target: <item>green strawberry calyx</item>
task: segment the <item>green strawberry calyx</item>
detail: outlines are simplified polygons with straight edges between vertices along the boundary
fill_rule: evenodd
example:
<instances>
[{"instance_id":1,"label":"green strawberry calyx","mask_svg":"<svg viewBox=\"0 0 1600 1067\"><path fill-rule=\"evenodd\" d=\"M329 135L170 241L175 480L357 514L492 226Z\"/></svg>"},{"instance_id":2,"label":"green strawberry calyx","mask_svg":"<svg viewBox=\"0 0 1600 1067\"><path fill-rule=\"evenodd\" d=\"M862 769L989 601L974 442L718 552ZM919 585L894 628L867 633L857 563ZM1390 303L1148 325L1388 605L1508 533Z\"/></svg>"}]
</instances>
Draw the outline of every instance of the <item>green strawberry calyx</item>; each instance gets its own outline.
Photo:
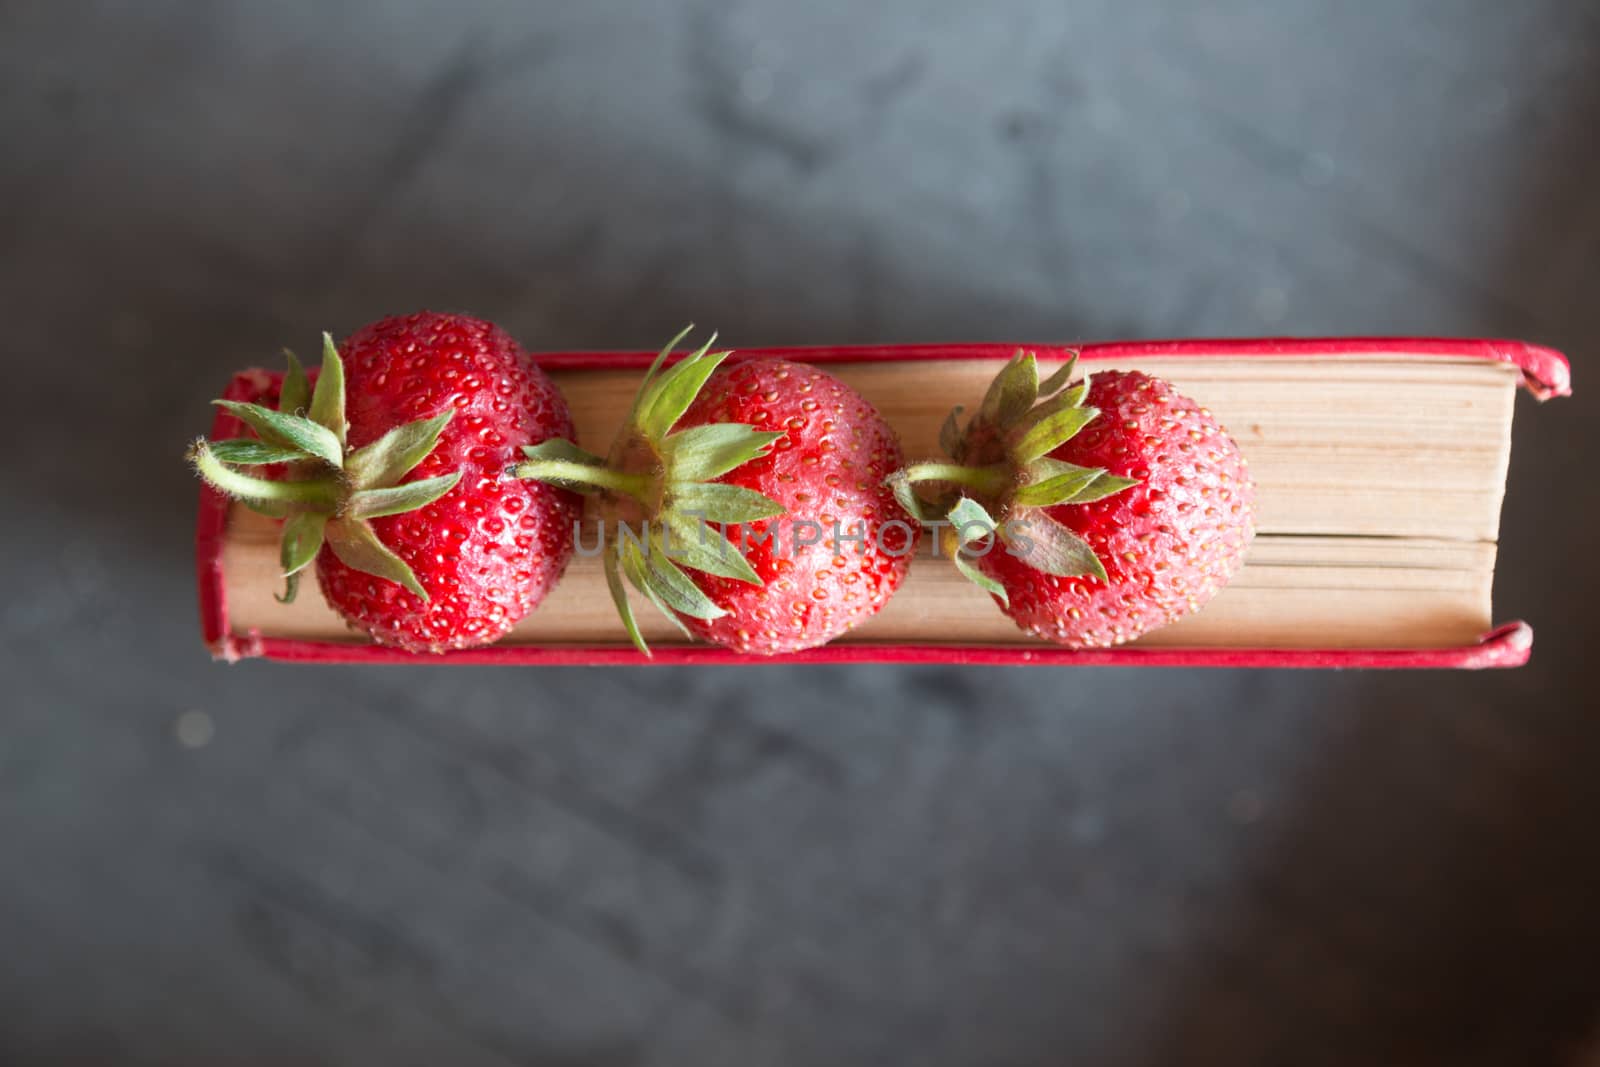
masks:
<instances>
[{"instance_id":1,"label":"green strawberry calyx","mask_svg":"<svg viewBox=\"0 0 1600 1067\"><path fill-rule=\"evenodd\" d=\"M751 461L767 455L783 432L763 432L741 423L720 423L673 429L730 351L709 351L716 336L667 368L665 362L692 326L664 346L647 372L625 424L606 458L585 451L569 440L553 439L523 449L526 459L513 468L515 475L591 496L600 521L600 553L610 593L630 640L643 655L650 655L624 588L625 579L689 637L680 615L709 621L727 614L698 587L684 569L763 586L763 581L727 535L727 527L786 514L783 505L753 490L715 480Z\"/></svg>"},{"instance_id":2,"label":"green strawberry calyx","mask_svg":"<svg viewBox=\"0 0 1600 1067\"><path fill-rule=\"evenodd\" d=\"M397 426L375 441L354 450L347 443L344 365L330 335L323 333L323 362L314 389L296 355L285 349L288 365L276 410L258 404L222 399L213 402L253 430L256 436L192 442L187 458L204 482L256 512L283 520L280 559L286 584L280 602L293 601L301 574L325 544L348 567L398 584L425 601L430 598L410 567L378 538L370 519L414 511L442 497L459 482L461 471L400 484L402 479L433 451L455 411L450 407L437 416ZM285 464L283 478L266 477L247 469Z\"/></svg>"},{"instance_id":3,"label":"green strawberry calyx","mask_svg":"<svg viewBox=\"0 0 1600 1067\"><path fill-rule=\"evenodd\" d=\"M966 545L994 537L1018 551L1023 561L1043 572L1063 577L1090 576L1106 581L1104 566L1088 542L1043 511L1054 506L1086 504L1104 499L1139 483L1098 468L1086 468L1051 458L1048 454L1073 438L1099 416L1099 409L1083 406L1088 390L1088 376L1070 384L1077 361L1076 354L1041 383L1034 354L1019 349L992 381L977 413L962 428L958 406L947 417L940 431L940 445L952 461L911 464L885 479L901 506L921 523L941 526L942 546L964 577L1006 602L1005 588L979 570L963 551Z\"/></svg>"}]
</instances>

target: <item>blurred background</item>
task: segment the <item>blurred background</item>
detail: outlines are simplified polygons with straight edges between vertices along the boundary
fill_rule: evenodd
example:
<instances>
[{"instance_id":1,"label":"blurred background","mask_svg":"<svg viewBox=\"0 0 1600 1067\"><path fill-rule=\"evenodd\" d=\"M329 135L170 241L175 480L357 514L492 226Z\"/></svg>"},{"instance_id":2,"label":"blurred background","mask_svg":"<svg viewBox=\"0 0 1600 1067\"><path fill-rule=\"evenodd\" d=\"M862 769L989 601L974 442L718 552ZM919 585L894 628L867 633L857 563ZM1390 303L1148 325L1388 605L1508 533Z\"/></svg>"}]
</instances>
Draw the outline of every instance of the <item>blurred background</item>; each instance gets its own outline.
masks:
<instances>
[{"instance_id":1,"label":"blurred background","mask_svg":"<svg viewBox=\"0 0 1600 1067\"><path fill-rule=\"evenodd\" d=\"M585 1065L1581 1063L1600 1026L1600 720L1592 709L1596 409L1585 373L1600 338L1600 9L1586 0L1214 0L458 2L11 2L0 4L0 342L6 378L0 741L0 1062ZM190 549L196 487L179 456L231 372L382 315L426 306L496 319L530 348L655 346L691 318L742 347L770 343L1348 333L1506 334L1556 345L1574 357L1579 396L1542 407L1520 400L1496 612L1539 628L1531 667L1481 675L836 667L669 670L319 668L210 662L199 643Z\"/></svg>"}]
</instances>

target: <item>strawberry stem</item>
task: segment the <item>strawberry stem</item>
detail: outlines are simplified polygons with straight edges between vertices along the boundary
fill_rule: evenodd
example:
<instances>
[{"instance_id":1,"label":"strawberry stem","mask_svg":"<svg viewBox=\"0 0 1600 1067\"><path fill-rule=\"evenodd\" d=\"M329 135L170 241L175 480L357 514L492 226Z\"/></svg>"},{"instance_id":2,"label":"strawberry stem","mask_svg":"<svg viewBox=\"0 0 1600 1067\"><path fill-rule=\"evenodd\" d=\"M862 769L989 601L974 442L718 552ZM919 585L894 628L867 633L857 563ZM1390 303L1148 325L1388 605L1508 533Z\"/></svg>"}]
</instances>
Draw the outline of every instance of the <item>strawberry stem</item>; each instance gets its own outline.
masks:
<instances>
[{"instance_id":1,"label":"strawberry stem","mask_svg":"<svg viewBox=\"0 0 1600 1067\"><path fill-rule=\"evenodd\" d=\"M925 525L936 520L962 530L968 526L996 528L991 515L1010 516L1022 510L1091 503L1138 484L1134 479L1111 475L1106 469L1081 467L1050 456L1101 415L1097 409L1083 406L1088 392L1087 378L1069 386L1077 356L1040 383L1035 355L1020 349L992 381L978 414L962 430L956 408L940 428L940 447L955 460L997 460L989 464L928 462L910 465L885 479L903 508ZM1106 570L1092 548L1064 525L1042 513L1033 517L1034 539L1043 548L1031 566L1056 576L1090 575L1104 581ZM957 553L951 554L959 572L984 590L1005 600L1005 590ZM926 481L958 486L961 493L942 492L936 501L924 501L913 486Z\"/></svg>"},{"instance_id":2,"label":"strawberry stem","mask_svg":"<svg viewBox=\"0 0 1600 1067\"><path fill-rule=\"evenodd\" d=\"M338 503L339 489L333 479L317 479L297 481L278 481L247 475L218 460L205 441L197 441L190 449L189 457L199 473L207 482L228 495L245 500L272 501L320 506L331 512Z\"/></svg>"},{"instance_id":3,"label":"strawberry stem","mask_svg":"<svg viewBox=\"0 0 1600 1067\"><path fill-rule=\"evenodd\" d=\"M662 350L644 379L629 415L606 458L585 451L571 441L555 438L522 449L527 459L512 468L517 478L534 480L587 495L600 495L596 509L602 522L642 533L645 547L620 535L608 546L602 536L603 560L609 589L631 641L644 656L650 655L628 600L623 579L644 595L687 635L682 617L713 619L726 612L685 570L760 586L764 583L741 550L727 551L726 526L785 515L785 507L758 492L715 481L745 464L766 457L784 431L763 431L742 423L698 423L673 432L731 351L710 352L710 341L668 366L669 358L687 329ZM651 528L668 532L680 555L673 558L648 543Z\"/></svg>"},{"instance_id":4,"label":"strawberry stem","mask_svg":"<svg viewBox=\"0 0 1600 1067\"><path fill-rule=\"evenodd\" d=\"M981 493L998 493L1012 481L1009 473L1004 466L971 467L954 464L928 462L908 466L900 472L906 482L943 481L973 489Z\"/></svg>"},{"instance_id":5,"label":"strawberry stem","mask_svg":"<svg viewBox=\"0 0 1600 1067\"><path fill-rule=\"evenodd\" d=\"M313 390L299 362L289 353L289 370L280 386L277 410L254 403L223 399L214 402L254 430L257 438L228 437L212 442L196 440L185 455L205 482L255 511L283 521L281 559L287 584L282 602L293 600L298 576L327 545L347 567L399 584L426 601L427 594L408 565L378 539L365 519L406 513L428 505L452 489L461 478L461 470L409 482L400 482L434 451L455 410L392 427L376 441L352 450L347 441L346 386L342 359L330 336L324 333L322 369ZM284 463L284 475L272 479L237 469ZM318 472L316 477L301 477L307 470Z\"/></svg>"},{"instance_id":6,"label":"strawberry stem","mask_svg":"<svg viewBox=\"0 0 1600 1067\"><path fill-rule=\"evenodd\" d=\"M651 491L653 480L648 474L627 472L575 461L552 459L527 460L516 465L513 472L517 478L556 482L570 487L585 486L622 493L645 504Z\"/></svg>"}]
</instances>

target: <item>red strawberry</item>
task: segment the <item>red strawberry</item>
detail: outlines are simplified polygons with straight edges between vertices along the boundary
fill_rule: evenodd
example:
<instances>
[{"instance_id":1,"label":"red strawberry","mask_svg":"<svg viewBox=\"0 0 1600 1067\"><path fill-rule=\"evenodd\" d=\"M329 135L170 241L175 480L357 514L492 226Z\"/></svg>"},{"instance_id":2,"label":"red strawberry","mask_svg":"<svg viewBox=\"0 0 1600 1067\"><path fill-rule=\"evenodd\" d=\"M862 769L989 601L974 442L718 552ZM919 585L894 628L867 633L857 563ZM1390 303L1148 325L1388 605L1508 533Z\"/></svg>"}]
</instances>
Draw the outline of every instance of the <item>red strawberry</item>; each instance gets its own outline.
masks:
<instances>
[{"instance_id":1,"label":"red strawberry","mask_svg":"<svg viewBox=\"0 0 1600 1067\"><path fill-rule=\"evenodd\" d=\"M877 613L905 576L918 533L883 482L902 460L898 441L880 415L848 386L816 367L775 359L757 359L720 366L729 352L708 353L708 345L666 370L653 367L608 461L553 442L529 452L519 474L595 494L606 544L605 563L619 612L635 644L647 654L621 585L623 575L689 634L744 653L769 655L818 647ZM633 533L619 535L619 522Z\"/></svg>"},{"instance_id":2,"label":"red strawberry","mask_svg":"<svg viewBox=\"0 0 1600 1067\"><path fill-rule=\"evenodd\" d=\"M739 651L761 654L796 651L824 644L878 613L904 578L916 543L915 528L884 482L904 460L897 437L873 407L843 382L814 366L775 359L757 359L722 367L677 425L682 428L715 423L741 423L784 430L768 455L731 471L719 481L769 496L785 509L784 517L751 522L746 533L729 531L732 544L750 543L746 558L765 585L759 586L709 575L698 582L725 615L711 619L687 618L689 628L704 639ZM859 530L863 541L835 538L835 526L842 536ZM816 545L794 546L819 536Z\"/></svg>"},{"instance_id":3,"label":"red strawberry","mask_svg":"<svg viewBox=\"0 0 1600 1067\"><path fill-rule=\"evenodd\" d=\"M519 447L574 435L570 414L556 387L507 334L490 323L466 317L425 312L371 323L345 341L342 357L325 334L323 368L313 394L293 357L277 409L218 401L255 430L260 439L197 442L190 454L205 480L255 509L285 518L282 560L292 598L299 573L314 560L324 597L349 623L378 641L422 653L470 647L494 642L535 607L560 576L570 556L579 503L572 493L504 476ZM290 463L282 479L245 474L238 467Z\"/></svg>"},{"instance_id":4,"label":"red strawberry","mask_svg":"<svg viewBox=\"0 0 1600 1067\"><path fill-rule=\"evenodd\" d=\"M1141 373L1110 371L1061 391L1071 373L1072 363L1040 387L1032 354L1018 353L996 379L982 408L963 433L952 414L942 438L958 464L922 464L898 473L893 480L900 496L927 512L928 506L910 492L914 482L941 483L955 488L934 509L940 518L968 526L967 534L948 537L958 568L989 592L1023 630L1047 640L1079 648L1117 645L1201 608L1238 570L1253 532L1254 487L1236 443L1208 412L1164 381ZM994 530L998 540L981 537L986 526Z\"/></svg>"}]
</instances>

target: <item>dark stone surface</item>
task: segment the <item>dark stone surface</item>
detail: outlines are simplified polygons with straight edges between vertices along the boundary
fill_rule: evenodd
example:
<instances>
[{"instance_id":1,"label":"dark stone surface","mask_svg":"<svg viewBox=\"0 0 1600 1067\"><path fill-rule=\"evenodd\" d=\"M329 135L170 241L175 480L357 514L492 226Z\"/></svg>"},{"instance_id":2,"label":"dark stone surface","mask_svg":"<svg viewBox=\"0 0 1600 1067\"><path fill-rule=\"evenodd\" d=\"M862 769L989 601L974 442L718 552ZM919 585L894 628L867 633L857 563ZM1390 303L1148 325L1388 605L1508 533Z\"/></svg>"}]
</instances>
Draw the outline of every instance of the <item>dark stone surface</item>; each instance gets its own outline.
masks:
<instances>
[{"instance_id":1,"label":"dark stone surface","mask_svg":"<svg viewBox=\"0 0 1600 1067\"><path fill-rule=\"evenodd\" d=\"M1600 336L1600 19L1593 4L1552 0L882 3L105 3L0 5L0 342L7 378L0 799L0 1062L762 1065L773 1064L1540 1063L1570 1054L1600 1012L1599 721L1589 705L1596 413L1584 372ZM1558 344L1575 358L1578 398L1520 412L1497 610L1540 627L1533 666L1485 676L768 667L714 671L346 669L211 665L198 645L188 544L195 488L177 456L229 371L381 314L426 305L493 317L531 347L651 346L691 317L735 343L1346 332L1502 333Z\"/></svg>"}]
</instances>

